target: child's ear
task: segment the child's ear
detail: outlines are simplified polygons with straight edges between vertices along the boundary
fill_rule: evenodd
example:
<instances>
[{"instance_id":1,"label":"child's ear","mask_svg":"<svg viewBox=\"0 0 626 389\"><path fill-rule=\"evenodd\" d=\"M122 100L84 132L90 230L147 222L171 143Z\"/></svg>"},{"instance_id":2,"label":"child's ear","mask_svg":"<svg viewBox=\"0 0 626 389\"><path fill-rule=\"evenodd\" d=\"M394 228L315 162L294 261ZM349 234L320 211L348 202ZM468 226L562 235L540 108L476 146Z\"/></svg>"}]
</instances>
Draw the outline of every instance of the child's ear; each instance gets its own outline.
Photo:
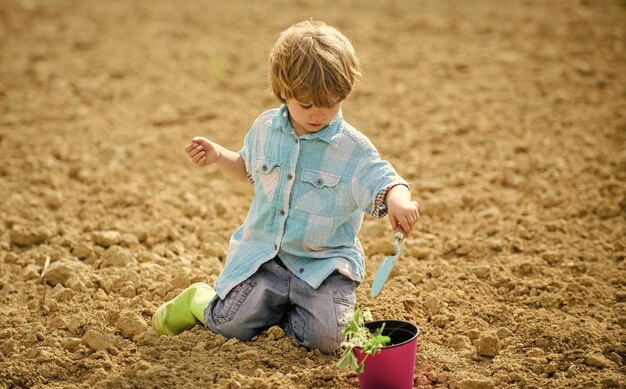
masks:
<instances>
[{"instance_id":1,"label":"child's ear","mask_svg":"<svg viewBox=\"0 0 626 389\"><path fill-rule=\"evenodd\" d=\"M286 101L287 99L285 94L282 90L280 93L280 95L282 99L282 100Z\"/></svg>"}]
</instances>

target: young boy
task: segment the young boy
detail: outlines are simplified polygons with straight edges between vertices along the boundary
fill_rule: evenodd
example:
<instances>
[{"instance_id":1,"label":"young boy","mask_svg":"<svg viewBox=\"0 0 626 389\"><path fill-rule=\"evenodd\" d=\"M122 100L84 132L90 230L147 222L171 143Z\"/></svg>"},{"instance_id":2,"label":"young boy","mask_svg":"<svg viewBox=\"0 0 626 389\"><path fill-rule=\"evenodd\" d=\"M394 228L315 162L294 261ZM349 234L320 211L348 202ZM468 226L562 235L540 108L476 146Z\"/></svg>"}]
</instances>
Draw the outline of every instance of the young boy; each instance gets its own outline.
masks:
<instances>
[{"instance_id":1,"label":"young boy","mask_svg":"<svg viewBox=\"0 0 626 389\"><path fill-rule=\"evenodd\" d=\"M159 334L175 335L201 322L213 332L245 341L273 325L281 326L287 335L301 345L328 353L338 349L342 341L341 331L347 324L343 318L344 312L355 307L355 288L364 278L364 253L357 236L365 212L379 219L388 214L393 229L401 228L407 236L419 218L417 206L411 199L408 185L386 161L381 160L375 148L367 138L342 119L341 105L360 76L360 65L352 45L339 31L321 22L306 21L293 25L281 34L270 54L270 78L272 91L283 104L280 108L266 111L257 118L246 136L240 152L231 151L205 138L197 137L184 149L198 167L215 163L235 178L254 184L254 197L244 225L235 231L230 241L225 267L215 282L215 291L205 283L194 284L174 299L159 308L153 318L153 326Z\"/></svg>"}]
</instances>

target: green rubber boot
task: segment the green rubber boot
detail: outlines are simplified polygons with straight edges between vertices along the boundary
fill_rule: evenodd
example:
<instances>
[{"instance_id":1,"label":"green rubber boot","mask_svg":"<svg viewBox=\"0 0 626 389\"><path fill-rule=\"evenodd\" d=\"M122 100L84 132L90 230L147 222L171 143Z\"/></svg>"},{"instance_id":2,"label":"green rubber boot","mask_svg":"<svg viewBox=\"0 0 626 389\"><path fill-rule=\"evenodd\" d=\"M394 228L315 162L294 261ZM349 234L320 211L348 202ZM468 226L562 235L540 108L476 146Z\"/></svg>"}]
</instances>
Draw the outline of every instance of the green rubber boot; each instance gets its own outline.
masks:
<instances>
[{"instance_id":1,"label":"green rubber boot","mask_svg":"<svg viewBox=\"0 0 626 389\"><path fill-rule=\"evenodd\" d=\"M172 336L177 335L199 323L204 324L204 310L216 293L208 284L201 282L191 285L173 299L159 307L153 316L152 321L153 327L158 334Z\"/></svg>"}]
</instances>

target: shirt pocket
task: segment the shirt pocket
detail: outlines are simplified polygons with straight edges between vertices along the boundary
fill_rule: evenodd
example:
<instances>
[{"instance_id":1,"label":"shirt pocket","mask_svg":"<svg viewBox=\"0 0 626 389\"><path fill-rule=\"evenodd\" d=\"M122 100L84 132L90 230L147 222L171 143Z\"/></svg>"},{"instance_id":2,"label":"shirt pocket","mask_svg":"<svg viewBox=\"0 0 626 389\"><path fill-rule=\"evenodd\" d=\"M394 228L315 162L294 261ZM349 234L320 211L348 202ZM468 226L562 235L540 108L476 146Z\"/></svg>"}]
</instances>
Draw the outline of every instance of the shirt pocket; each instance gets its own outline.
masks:
<instances>
[{"instance_id":1,"label":"shirt pocket","mask_svg":"<svg viewBox=\"0 0 626 389\"><path fill-rule=\"evenodd\" d=\"M333 216L336 206L340 177L329 173L308 169L304 169L301 176L302 185L301 194L296 204L295 208L302 211L323 216Z\"/></svg>"},{"instance_id":2,"label":"shirt pocket","mask_svg":"<svg viewBox=\"0 0 626 389\"><path fill-rule=\"evenodd\" d=\"M252 166L255 185L255 195L259 198L269 202L273 200L276 189L278 183L279 173L281 162L265 158L256 158L253 162Z\"/></svg>"}]
</instances>

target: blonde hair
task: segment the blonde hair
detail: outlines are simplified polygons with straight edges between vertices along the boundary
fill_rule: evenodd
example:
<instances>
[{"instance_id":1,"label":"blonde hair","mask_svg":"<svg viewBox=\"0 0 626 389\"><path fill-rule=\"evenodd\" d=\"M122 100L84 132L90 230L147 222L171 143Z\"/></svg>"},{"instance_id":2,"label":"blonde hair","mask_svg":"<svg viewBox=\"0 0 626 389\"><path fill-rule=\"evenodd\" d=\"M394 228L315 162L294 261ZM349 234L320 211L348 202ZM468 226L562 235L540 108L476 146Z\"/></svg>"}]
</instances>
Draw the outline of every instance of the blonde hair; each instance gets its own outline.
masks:
<instances>
[{"instance_id":1,"label":"blonde hair","mask_svg":"<svg viewBox=\"0 0 626 389\"><path fill-rule=\"evenodd\" d=\"M322 22L310 20L297 23L281 33L269 56L270 68L270 83L272 92L281 102L285 103L285 99L293 98L303 103L312 104L318 107L331 107L343 100L349 95L356 80L360 79L361 73L360 64L353 47L349 40L338 30Z\"/></svg>"}]
</instances>

